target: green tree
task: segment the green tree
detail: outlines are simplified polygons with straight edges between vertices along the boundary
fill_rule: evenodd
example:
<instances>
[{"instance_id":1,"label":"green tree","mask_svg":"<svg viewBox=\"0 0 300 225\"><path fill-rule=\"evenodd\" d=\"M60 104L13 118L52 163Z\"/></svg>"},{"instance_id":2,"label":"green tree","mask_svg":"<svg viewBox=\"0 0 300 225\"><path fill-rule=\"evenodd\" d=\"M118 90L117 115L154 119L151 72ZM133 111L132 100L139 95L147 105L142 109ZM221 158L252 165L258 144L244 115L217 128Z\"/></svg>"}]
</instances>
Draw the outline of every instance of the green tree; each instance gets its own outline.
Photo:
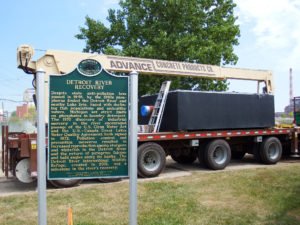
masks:
<instances>
[{"instance_id":1,"label":"green tree","mask_svg":"<svg viewBox=\"0 0 300 225\"><path fill-rule=\"evenodd\" d=\"M36 110L35 106L31 106L28 108L28 112L25 116L24 119L30 121L32 123L36 122L37 113Z\"/></svg>"},{"instance_id":2,"label":"green tree","mask_svg":"<svg viewBox=\"0 0 300 225\"><path fill-rule=\"evenodd\" d=\"M12 123L20 123L21 120L20 119L17 115L16 111L13 111L10 116L9 118L9 122Z\"/></svg>"},{"instance_id":3,"label":"green tree","mask_svg":"<svg viewBox=\"0 0 300 225\"><path fill-rule=\"evenodd\" d=\"M34 106L30 106L29 108L28 106L28 111L24 116L23 118L19 118L17 115L16 111L13 111L10 116L9 119L9 123L21 123L25 121L30 121L28 122L35 123L36 121L36 117L37 115L36 110Z\"/></svg>"},{"instance_id":4,"label":"green tree","mask_svg":"<svg viewBox=\"0 0 300 225\"><path fill-rule=\"evenodd\" d=\"M233 13L235 5L232 0L191 0L187 1L181 0L120 0L120 10L110 9L107 20L111 26L107 27L101 22L86 16L85 27L80 27L80 33L75 36L79 39L86 41L86 46L83 52L94 52L110 54L179 61L193 62L205 64L219 65L236 64L238 58L234 51L234 46L238 44L238 38L240 34L239 26L235 24L236 18ZM140 94L157 92L163 80L172 79L172 89L182 88L187 89L195 88L199 90L226 90L228 85L227 81L216 81L204 79L169 77L144 76L140 74L139 79L139 90Z\"/></svg>"}]
</instances>

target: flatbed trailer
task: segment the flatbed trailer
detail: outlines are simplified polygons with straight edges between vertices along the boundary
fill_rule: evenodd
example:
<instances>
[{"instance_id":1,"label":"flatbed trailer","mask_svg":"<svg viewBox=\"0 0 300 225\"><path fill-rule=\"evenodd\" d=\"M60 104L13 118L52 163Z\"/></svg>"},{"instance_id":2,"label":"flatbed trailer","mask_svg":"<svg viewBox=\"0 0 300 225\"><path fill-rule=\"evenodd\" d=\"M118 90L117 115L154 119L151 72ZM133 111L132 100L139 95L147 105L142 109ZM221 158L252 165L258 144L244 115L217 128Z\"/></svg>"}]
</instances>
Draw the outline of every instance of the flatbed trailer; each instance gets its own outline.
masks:
<instances>
[{"instance_id":1,"label":"flatbed trailer","mask_svg":"<svg viewBox=\"0 0 300 225\"><path fill-rule=\"evenodd\" d=\"M224 169L229 163L231 159L241 159L246 153L254 155L255 159L259 162L267 164L276 164L281 158L282 154L287 155L298 156L300 144L299 145L298 135L300 128L272 128L268 129L257 129L235 130L217 130L185 132L173 132L143 133L138 134L139 150L138 160L140 164L144 163L144 167L151 168L159 168L164 166L154 165L160 162L165 163L163 157L169 154L176 162L185 164L194 162L197 158L200 164L214 170ZM152 173L139 174L142 176L157 176L161 171L155 173L153 169ZM159 153L160 152L159 148L163 149L165 154L161 158ZM148 154L149 160L145 160L145 154ZM144 150L147 153L143 154Z\"/></svg>"},{"instance_id":2,"label":"flatbed trailer","mask_svg":"<svg viewBox=\"0 0 300 225\"><path fill-rule=\"evenodd\" d=\"M275 164L280 160L282 155L289 155L298 156L300 144L298 137L300 130L299 126L294 128L243 129L237 130L208 130L210 131L173 132L138 133L138 171L140 177L154 177L159 175L165 167L166 161L166 156L170 155L176 162L184 164L192 163L198 159L199 163L206 167L216 170L223 169L228 165L231 159L242 159L246 153L254 155L255 159L259 162L267 164ZM19 180L26 183L34 180L37 175L37 154L36 149L37 137L37 133L28 134L24 133L8 132L8 126L2 126L2 170L7 178L17 176ZM62 180L57 186L72 186L80 182L75 179L72 183L70 179L66 185ZM21 164L18 167L17 164L23 159L29 159L23 162L27 163L31 166ZM29 171L23 171L22 168L28 166Z\"/></svg>"}]
</instances>

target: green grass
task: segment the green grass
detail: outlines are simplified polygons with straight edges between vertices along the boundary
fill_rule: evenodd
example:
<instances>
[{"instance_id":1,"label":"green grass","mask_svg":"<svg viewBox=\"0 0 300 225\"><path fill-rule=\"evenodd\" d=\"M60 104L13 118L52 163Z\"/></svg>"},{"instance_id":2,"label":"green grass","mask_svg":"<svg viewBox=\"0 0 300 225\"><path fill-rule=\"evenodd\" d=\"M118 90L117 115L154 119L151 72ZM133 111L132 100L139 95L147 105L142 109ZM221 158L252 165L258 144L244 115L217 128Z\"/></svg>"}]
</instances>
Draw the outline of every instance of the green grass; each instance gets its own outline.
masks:
<instances>
[{"instance_id":1,"label":"green grass","mask_svg":"<svg viewBox=\"0 0 300 225\"><path fill-rule=\"evenodd\" d=\"M191 176L160 180L150 180L138 183L138 225L180 225L185 224L192 225L203 224L216 225L220 224L239 225L247 224L284 225L300 224L300 164L283 164L278 167L273 167L235 171L207 172L194 172ZM128 224L129 206L129 188L128 181L108 184L90 185L79 188L60 190L51 190L47 192L47 216L49 225L67 224L67 210L70 205L73 210L74 225L97 225ZM23 195L0 197L0 225L28 225L37 224L37 193L28 193Z\"/></svg>"}]
</instances>

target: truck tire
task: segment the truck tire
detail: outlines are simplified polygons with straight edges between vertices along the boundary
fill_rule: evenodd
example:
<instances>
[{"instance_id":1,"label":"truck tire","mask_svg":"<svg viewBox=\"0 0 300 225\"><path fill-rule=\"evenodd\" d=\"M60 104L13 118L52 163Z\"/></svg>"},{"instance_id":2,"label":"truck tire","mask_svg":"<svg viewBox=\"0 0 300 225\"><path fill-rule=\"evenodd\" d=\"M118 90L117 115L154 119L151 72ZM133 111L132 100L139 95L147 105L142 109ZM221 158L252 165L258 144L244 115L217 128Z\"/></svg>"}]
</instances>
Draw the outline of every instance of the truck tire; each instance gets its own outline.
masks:
<instances>
[{"instance_id":1,"label":"truck tire","mask_svg":"<svg viewBox=\"0 0 300 225\"><path fill-rule=\"evenodd\" d=\"M266 164L275 164L281 159L282 153L282 147L281 143L279 139L275 137L267 137L262 143L260 147L260 154L262 162Z\"/></svg>"},{"instance_id":2,"label":"truck tire","mask_svg":"<svg viewBox=\"0 0 300 225\"><path fill-rule=\"evenodd\" d=\"M214 170L221 170L225 168L229 163L231 159L231 150L229 145L225 140L221 139L215 139L217 140L213 140L206 145L204 152L204 161L207 167Z\"/></svg>"},{"instance_id":3,"label":"truck tire","mask_svg":"<svg viewBox=\"0 0 300 225\"><path fill-rule=\"evenodd\" d=\"M166 161L166 157L164 149L158 144L153 142L147 142L149 143L144 143L138 147L138 175L145 178L158 176L162 171L165 167Z\"/></svg>"},{"instance_id":4,"label":"truck tire","mask_svg":"<svg viewBox=\"0 0 300 225\"><path fill-rule=\"evenodd\" d=\"M82 182L82 179L65 179L61 180L48 180L54 187L61 188L67 188L77 186Z\"/></svg>"}]
</instances>

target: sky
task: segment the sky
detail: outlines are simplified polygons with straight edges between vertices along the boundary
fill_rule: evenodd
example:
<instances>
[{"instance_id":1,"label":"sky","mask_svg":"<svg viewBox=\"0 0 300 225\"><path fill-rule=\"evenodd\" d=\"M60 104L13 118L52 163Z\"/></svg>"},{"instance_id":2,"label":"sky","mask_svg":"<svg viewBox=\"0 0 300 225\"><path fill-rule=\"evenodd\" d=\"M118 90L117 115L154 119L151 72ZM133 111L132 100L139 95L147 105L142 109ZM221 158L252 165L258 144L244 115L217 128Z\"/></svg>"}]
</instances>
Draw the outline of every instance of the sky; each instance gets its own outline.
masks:
<instances>
[{"instance_id":1,"label":"sky","mask_svg":"<svg viewBox=\"0 0 300 225\"><path fill-rule=\"evenodd\" d=\"M84 25L86 15L107 25L108 8L118 8L118 0L59 0L45 1L29 0L25 1L11 0L1 2L0 13L0 25L1 29L0 44L1 48L0 59L0 108L4 107L4 110L14 111L17 105L22 105L23 95L26 89L31 88L32 77L16 67L16 48L22 44L29 44L35 48L35 59L40 56L48 49L55 49L73 51L82 51L85 45L84 41L76 39L74 36L79 33L79 27ZM293 96L300 96L300 66L299 62L300 50L300 8L300 1L296 0L233 0L237 5L234 13L238 18L237 22L240 26L241 34L239 45L235 47L235 53L240 57L236 67L241 68L272 70L275 83L275 112L283 111L285 106L289 103L289 69L293 68ZM256 82L236 81L230 81L230 91L256 93Z\"/></svg>"}]
</instances>

